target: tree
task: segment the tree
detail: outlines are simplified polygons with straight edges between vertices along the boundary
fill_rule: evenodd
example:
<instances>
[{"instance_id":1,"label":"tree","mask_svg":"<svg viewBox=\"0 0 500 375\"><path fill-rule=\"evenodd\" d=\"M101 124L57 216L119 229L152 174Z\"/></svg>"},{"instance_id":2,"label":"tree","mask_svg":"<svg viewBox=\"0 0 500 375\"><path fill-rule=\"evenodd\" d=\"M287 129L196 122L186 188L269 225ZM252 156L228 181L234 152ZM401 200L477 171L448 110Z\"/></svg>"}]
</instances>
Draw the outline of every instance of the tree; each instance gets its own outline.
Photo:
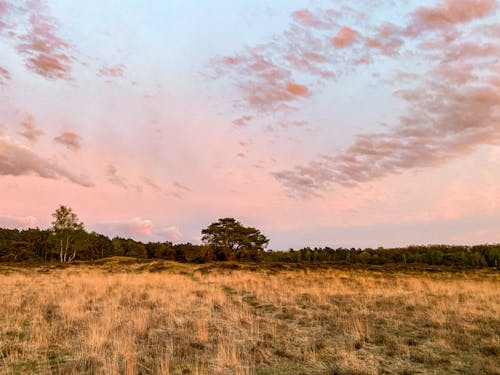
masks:
<instances>
[{"instance_id":1,"label":"tree","mask_svg":"<svg viewBox=\"0 0 500 375\"><path fill-rule=\"evenodd\" d=\"M215 255L218 260L231 260L234 256L238 259L245 258L256 260L259 251L266 247L269 241L258 229L250 227L245 227L233 218L221 218L221 219L202 230L202 241L213 249Z\"/></svg>"},{"instance_id":2,"label":"tree","mask_svg":"<svg viewBox=\"0 0 500 375\"><path fill-rule=\"evenodd\" d=\"M58 209L52 214L54 220L52 223L52 230L59 243L59 260L64 263L68 263L74 260L76 256L76 249L75 246L73 252L70 256L70 248L72 237L77 233L84 230L83 222L79 222L77 215L73 213L72 209L61 204Z\"/></svg>"}]
</instances>

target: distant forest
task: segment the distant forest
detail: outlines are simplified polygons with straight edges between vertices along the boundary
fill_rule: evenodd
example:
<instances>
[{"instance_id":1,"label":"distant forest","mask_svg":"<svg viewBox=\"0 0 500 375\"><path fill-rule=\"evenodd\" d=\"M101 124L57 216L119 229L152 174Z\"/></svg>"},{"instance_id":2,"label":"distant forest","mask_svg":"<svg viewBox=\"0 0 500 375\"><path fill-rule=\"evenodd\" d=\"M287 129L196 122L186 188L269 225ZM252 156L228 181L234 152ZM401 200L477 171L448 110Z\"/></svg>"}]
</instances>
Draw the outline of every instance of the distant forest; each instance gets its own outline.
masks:
<instances>
[{"instance_id":1,"label":"distant forest","mask_svg":"<svg viewBox=\"0 0 500 375\"><path fill-rule=\"evenodd\" d=\"M113 256L122 256L147 259L162 259L183 262L199 263L230 260L264 262L287 262L291 263L310 262L323 262L344 264L355 263L374 265L393 263L420 263L432 265L485 267L497 267L500 261L500 244L467 246L434 245L387 249L383 248L372 249L348 248L314 248L306 247L298 250L290 249L286 251L259 250L252 252L235 252L228 254L216 251L211 244L195 245L190 243L176 244L169 242L150 242L146 243L118 237L111 239L101 234L80 229L73 231L69 240L65 244L52 229L30 229L26 230L8 229L0 229L0 262L21 262L32 263L61 261L61 243L75 256L70 260L90 261Z\"/></svg>"}]
</instances>

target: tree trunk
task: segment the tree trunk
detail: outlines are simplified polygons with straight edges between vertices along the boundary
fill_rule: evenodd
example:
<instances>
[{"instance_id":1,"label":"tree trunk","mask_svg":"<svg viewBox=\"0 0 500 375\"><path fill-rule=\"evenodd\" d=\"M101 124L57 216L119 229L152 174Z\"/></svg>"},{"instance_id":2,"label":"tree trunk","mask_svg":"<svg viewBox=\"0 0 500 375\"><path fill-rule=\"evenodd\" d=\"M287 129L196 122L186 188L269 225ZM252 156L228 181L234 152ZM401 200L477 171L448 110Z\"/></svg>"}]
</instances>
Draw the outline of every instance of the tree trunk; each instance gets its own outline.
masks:
<instances>
[{"instance_id":1,"label":"tree trunk","mask_svg":"<svg viewBox=\"0 0 500 375\"><path fill-rule=\"evenodd\" d=\"M70 257L69 253L69 249L70 243L69 235L70 234L66 233L66 240L64 245L63 240L62 238L60 241L60 262L63 263L68 263L72 261L76 256L76 249Z\"/></svg>"}]
</instances>

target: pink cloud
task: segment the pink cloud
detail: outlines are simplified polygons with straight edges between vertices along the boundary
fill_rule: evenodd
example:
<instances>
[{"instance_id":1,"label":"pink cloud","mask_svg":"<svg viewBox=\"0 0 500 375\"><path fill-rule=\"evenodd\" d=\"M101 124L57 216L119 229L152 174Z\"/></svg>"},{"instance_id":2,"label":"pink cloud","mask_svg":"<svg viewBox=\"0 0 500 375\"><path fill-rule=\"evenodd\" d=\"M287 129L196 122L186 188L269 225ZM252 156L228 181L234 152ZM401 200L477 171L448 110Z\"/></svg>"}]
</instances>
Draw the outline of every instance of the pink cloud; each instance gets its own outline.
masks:
<instances>
[{"instance_id":1,"label":"pink cloud","mask_svg":"<svg viewBox=\"0 0 500 375\"><path fill-rule=\"evenodd\" d=\"M340 30L335 37L332 38L332 43L335 47L340 48L342 48L350 46L355 43L357 36L358 36L358 32L346 26L345 26L340 29Z\"/></svg>"},{"instance_id":2,"label":"pink cloud","mask_svg":"<svg viewBox=\"0 0 500 375\"><path fill-rule=\"evenodd\" d=\"M69 57L64 54L49 55L42 53L40 53L28 59L28 67L37 73L47 78L67 78L70 70L69 65Z\"/></svg>"},{"instance_id":3,"label":"pink cloud","mask_svg":"<svg viewBox=\"0 0 500 375\"><path fill-rule=\"evenodd\" d=\"M32 143L36 143L37 142L39 137L44 134L44 131L36 127L34 123L34 119L32 115L27 114L25 118L21 123L21 126L25 129L22 131L17 133L24 137Z\"/></svg>"},{"instance_id":4,"label":"pink cloud","mask_svg":"<svg viewBox=\"0 0 500 375\"><path fill-rule=\"evenodd\" d=\"M284 65L291 65L296 70L325 79L330 79L336 77L330 64L330 56L327 55L328 48L325 42L309 29L302 28L292 24L284 34L284 38L283 42L284 46L282 52L277 47L277 52L282 55Z\"/></svg>"},{"instance_id":5,"label":"pink cloud","mask_svg":"<svg viewBox=\"0 0 500 375\"><path fill-rule=\"evenodd\" d=\"M325 62L327 59L325 55L319 54L320 53L309 51L311 52L304 52L303 55L307 60L318 62Z\"/></svg>"},{"instance_id":6,"label":"pink cloud","mask_svg":"<svg viewBox=\"0 0 500 375\"><path fill-rule=\"evenodd\" d=\"M386 56L391 56L393 57L399 55L399 49L404 45L404 40L402 37L402 31L398 27L393 24L389 23L384 23L378 30L374 37L370 37L366 38L365 42L366 46L372 49L378 50L379 53Z\"/></svg>"},{"instance_id":7,"label":"pink cloud","mask_svg":"<svg viewBox=\"0 0 500 375\"><path fill-rule=\"evenodd\" d=\"M174 188L178 190L185 191L191 191L191 189L187 186L177 181L174 181L173 184Z\"/></svg>"},{"instance_id":8,"label":"pink cloud","mask_svg":"<svg viewBox=\"0 0 500 375\"><path fill-rule=\"evenodd\" d=\"M291 82L288 82L286 86L287 91L292 95L305 96L309 94L309 90L308 90L307 86Z\"/></svg>"},{"instance_id":9,"label":"pink cloud","mask_svg":"<svg viewBox=\"0 0 500 375\"><path fill-rule=\"evenodd\" d=\"M379 37L386 38L388 38L401 35L402 30L399 27L392 23L388 22L387 22L383 24L378 28L378 33Z\"/></svg>"},{"instance_id":10,"label":"pink cloud","mask_svg":"<svg viewBox=\"0 0 500 375\"><path fill-rule=\"evenodd\" d=\"M119 175L117 169L114 165L110 164L108 164L106 168L107 181L112 184L116 186L126 189L130 188L125 177Z\"/></svg>"},{"instance_id":11,"label":"pink cloud","mask_svg":"<svg viewBox=\"0 0 500 375\"><path fill-rule=\"evenodd\" d=\"M404 43L402 39L398 38L393 38L389 40L374 39L368 38L366 41L366 45L370 48L376 49L383 55L390 56L394 56L399 53L399 49Z\"/></svg>"},{"instance_id":12,"label":"pink cloud","mask_svg":"<svg viewBox=\"0 0 500 375\"><path fill-rule=\"evenodd\" d=\"M19 37L21 42L18 47L19 52L26 56L26 64L29 69L49 79L68 79L71 69L71 63L72 59L69 55L69 44L57 35L57 23L55 19L43 13L42 5L38 2L31 2L31 7L27 10L32 14L29 18L29 30L23 35Z\"/></svg>"},{"instance_id":13,"label":"pink cloud","mask_svg":"<svg viewBox=\"0 0 500 375\"><path fill-rule=\"evenodd\" d=\"M444 57L443 62L459 61L463 61L468 59L472 59L476 60L484 58L492 57L496 59L500 56L500 45L495 43L490 43L465 42L458 44L454 45L453 48L448 48Z\"/></svg>"},{"instance_id":14,"label":"pink cloud","mask_svg":"<svg viewBox=\"0 0 500 375\"><path fill-rule=\"evenodd\" d=\"M8 7L9 4L8 4L6 0L0 0L0 32L5 27L5 23L4 19L6 15Z\"/></svg>"},{"instance_id":15,"label":"pink cloud","mask_svg":"<svg viewBox=\"0 0 500 375\"><path fill-rule=\"evenodd\" d=\"M122 64L117 64L119 65L109 66L104 66L99 69L99 74L105 77L114 78L123 77L124 75L124 70L125 66Z\"/></svg>"},{"instance_id":16,"label":"pink cloud","mask_svg":"<svg viewBox=\"0 0 500 375\"><path fill-rule=\"evenodd\" d=\"M335 19L339 17L340 15L338 11L331 9L324 10L313 13L310 9L301 9L293 12L292 15L293 19L299 24L303 26L314 28L326 28L330 27L335 23Z\"/></svg>"},{"instance_id":17,"label":"pink cloud","mask_svg":"<svg viewBox=\"0 0 500 375\"><path fill-rule=\"evenodd\" d=\"M142 176L141 180L144 184L152 190L164 197L182 198L183 194L187 193L192 191L192 189L184 184L178 181L174 181L166 187L162 187L150 178ZM113 178L116 179L115 184L123 187L127 186L125 177L116 176L116 171L114 171Z\"/></svg>"},{"instance_id":18,"label":"pink cloud","mask_svg":"<svg viewBox=\"0 0 500 375\"><path fill-rule=\"evenodd\" d=\"M117 236L127 238L137 238L150 237L153 232L153 224L151 220L136 217L128 220L111 221L96 223L94 227L95 227L98 232L114 237Z\"/></svg>"},{"instance_id":19,"label":"pink cloud","mask_svg":"<svg viewBox=\"0 0 500 375\"><path fill-rule=\"evenodd\" d=\"M0 66L0 86L2 86L6 84L7 82L11 80L11 76L8 70Z\"/></svg>"},{"instance_id":20,"label":"pink cloud","mask_svg":"<svg viewBox=\"0 0 500 375\"><path fill-rule=\"evenodd\" d=\"M253 116L249 115L245 115L235 120L234 119L232 123L237 126L246 126L253 118Z\"/></svg>"},{"instance_id":21,"label":"pink cloud","mask_svg":"<svg viewBox=\"0 0 500 375\"><path fill-rule=\"evenodd\" d=\"M290 170L277 171L273 175L294 195L318 195L332 184L352 186L389 175L403 173L407 170L431 167L472 152L480 146L497 142L500 134L498 127L499 80L496 81L500 48L491 28L473 29L475 38L481 38L481 34L491 39L487 42L468 39L469 35L454 26L489 15L495 7L494 2L485 0L471 1L446 1L436 7L421 7L410 14L409 25L405 27L387 23L366 32L367 37L363 38L357 31L345 26L330 41L338 50L333 52L324 44L327 34L320 27L320 13L302 10L293 13L293 22L280 38L275 38L272 43L259 46L222 61L218 66L231 74L235 84L242 91L250 108L259 113L289 109L288 103L294 104L299 97L312 95L310 79L328 80L355 70L358 66L373 62L376 56L398 57L406 44L410 55L417 53L409 49L417 36L416 45L423 63L428 69L425 75L408 75L404 82L411 82L413 89L398 91L410 109L393 127L384 133L358 135L353 143L340 153L317 157L309 163L297 166ZM306 77L304 86L293 82L295 75ZM356 45L359 40L366 47L362 51ZM422 33L432 29L434 33ZM400 72L402 78L407 72Z\"/></svg>"},{"instance_id":22,"label":"pink cloud","mask_svg":"<svg viewBox=\"0 0 500 375\"><path fill-rule=\"evenodd\" d=\"M160 186L154 181L151 178L147 177L141 177L141 181L148 187L154 191L158 192L162 192L162 190ZM116 171L115 172L116 174Z\"/></svg>"},{"instance_id":23,"label":"pink cloud","mask_svg":"<svg viewBox=\"0 0 500 375\"><path fill-rule=\"evenodd\" d=\"M293 81L292 70L323 79L331 79L336 76L329 65L330 56L322 52L327 51L328 44L326 40L323 41L302 25L306 20L308 12L304 11L294 14L294 20L300 19L299 25L295 22L285 31L279 40L266 44L248 48L235 55L218 58L213 60L213 69L217 77L226 76L232 80L235 87L241 95L248 108L263 114L276 111L290 111L295 103L299 101L302 97L311 95L313 86L308 82L299 85ZM325 10L324 14L318 12L318 22L313 22L317 26L325 23L332 15ZM242 125L247 122L242 118L235 120L235 124Z\"/></svg>"},{"instance_id":24,"label":"pink cloud","mask_svg":"<svg viewBox=\"0 0 500 375\"><path fill-rule=\"evenodd\" d=\"M389 175L402 173L406 170L436 166L463 155L469 154L483 144L498 144L500 140L500 83L493 81L479 87L474 86L459 88L442 85L429 84L424 88L415 89L415 95L405 95L412 107L407 117L402 118L400 124L388 132L382 133L358 135L356 141L341 153L331 156L321 156L307 164L297 166L292 170L279 171L273 175L287 187L293 196L319 195L331 184L353 186Z\"/></svg>"},{"instance_id":25,"label":"pink cloud","mask_svg":"<svg viewBox=\"0 0 500 375\"><path fill-rule=\"evenodd\" d=\"M291 170L278 171L273 175L295 196L320 195L331 183L349 187L393 174L398 174L410 169L432 167L472 152L482 145L500 143L500 80L495 79L495 62L500 54L498 42L474 43L462 40L462 35L446 30L420 42L426 54L425 58L429 60L429 72L418 89L399 90L398 95L408 102L409 113L401 117L400 123L387 132L382 133L358 135L355 141L341 153L318 157L309 163L297 166ZM366 39L367 47L379 49L383 54L395 56L404 41L398 28L386 25L379 29L375 39ZM451 12L450 20L465 22L474 18ZM476 28L476 32L491 36L490 28ZM480 17L489 8L485 4L483 11L472 14Z\"/></svg>"},{"instance_id":26,"label":"pink cloud","mask_svg":"<svg viewBox=\"0 0 500 375\"><path fill-rule=\"evenodd\" d=\"M243 61L242 59L236 56L224 56L222 59L223 63L226 64L230 65L234 65L238 64Z\"/></svg>"},{"instance_id":27,"label":"pink cloud","mask_svg":"<svg viewBox=\"0 0 500 375\"><path fill-rule=\"evenodd\" d=\"M292 13L292 21L288 28L278 37L269 43L247 48L241 52L233 55L212 59L212 67L217 77L225 76L229 78L241 96L241 101L246 105L247 109L257 112L262 116L276 111L289 112L295 109L295 105L305 96L312 96L319 85L319 80L329 80L337 78L337 73L341 74L350 68L340 68L336 63L339 56L331 50L331 43L339 47L348 47L354 44L358 37L357 31L347 27L341 28L337 36L332 40L328 38L330 29L336 25L339 13L330 9L314 11L303 9ZM305 77L300 85L294 82L295 73ZM242 125L247 122L236 118L235 124ZM241 108L239 101L234 108Z\"/></svg>"},{"instance_id":28,"label":"pink cloud","mask_svg":"<svg viewBox=\"0 0 500 375\"><path fill-rule=\"evenodd\" d=\"M283 65L275 63L268 57L265 51L260 52L260 48L256 48L247 50L246 54L239 55L238 58L226 58L218 59L216 63L216 70L221 74L230 74L236 87L242 94L244 99L252 109L257 109L262 112L268 112L279 109L283 110L289 108L287 103L292 103L300 97L306 96L309 92L307 86L294 83L291 78L291 71ZM235 125L242 125L248 122L249 117L242 116L234 121Z\"/></svg>"},{"instance_id":29,"label":"pink cloud","mask_svg":"<svg viewBox=\"0 0 500 375\"><path fill-rule=\"evenodd\" d=\"M82 137L81 137L75 133L70 131L65 131L67 132L64 132L60 135L54 138L54 141L60 144L73 151L78 151L81 147Z\"/></svg>"},{"instance_id":30,"label":"pink cloud","mask_svg":"<svg viewBox=\"0 0 500 375\"><path fill-rule=\"evenodd\" d=\"M94 227L96 231L103 233L111 237L135 238L136 239L151 240L155 237L159 237L163 240L174 241L180 240L183 236L180 230L174 226L154 227L152 220L136 217L131 219L125 220L108 221L96 223Z\"/></svg>"},{"instance_id":31,"label":"pink cloud","mask_svg":"<svg viewBox=\"0 0 500 375\"><path fill-rule=\"evenodd\" d=\"M319 22L313 14L307 9L302 9L294 12L292 14L294 18L295 19L301 23L307 26L315 26L319 24Z\"/></svg>"},{"instance_id":32,"label":"pink cloud","mask_svg":"<svg viewBox=\"0 0 500 375\"><path fill-rule=\"evenodd\" d=\"M372 63L373 61L372 57L368 54L361 55L363 56L354 59L353 64L356 65L362 65Z\"/></svg>"},{"instance_id":33,"label":"pink cloud","mask_svg":"<svg viewBox=\"0 0 500 375\"><path fill-rule=\"evenodd\" d=\"M179 241L183 236L181 232L177 227L173 226L167 226L169 227L164 227L156 229L153 230L153 234L158 236L164 239L164 240L173 241Z\"/></svg>"},{"instance_id":34,"label":"pink cloud","mask_svg":"<svg viewBox=\"0 0 500 375\"><path fill-rule=\"evenodd\" d=\"M421 7L415 10L412 15L413 20L407 29L407 34L412 35L417 35L425 31L437 29L443 29L451 27L456 24L469 22L475 19L484 17L492 12L496 8L497 4L496 0L445 0L436 7Z\"/></svg>"},{"instance_id":35,"label":"pink cloud","mask_svg":"<svg viewBox=\"0 0 500 375\"><path fill-rule=\"evenodd\" d=\"M434 73L441 80L449 82L453 84L457 84L462 85L475 80L479 77L474 73L474 69L473 65L463 62L459 62L455 64L454 63L453 68L450 68L450 63L442 64L435 68Z\"/></svg>"},{"instance_id":36,"label":"pink cloud","mask_svg":"<svg viewBox=\"0 0 500 375\"><path fill-rule=\"evenodd\" d=\"M92 182L88 176L80 174L76 174L68 168L63 166L52 160L39 155L28 147L13 140L7 136L2 136L0 139L0 175L10 175L14 176L27 175L34 175L50 179L64 179L85 187L90 187L94 186Z\"/></svg>"},{"instance_id":37,"label":"pink cloud","mask_svg":"<svg viewBox=\"0 0 500 375\"><path fill-rule=\"evenodd\" d=\"M0 215L0 228L15 229L22 229L35 228L38 222L36 218L32 216L27 216L23 217L6 215Z\"/></svg>"},{"instance_id":38,"label":"pink cloud","mask_svg":"<svg viewBox=\"0 0 500 375\"><path fill-rule=\"evenodd\" d=\"M500 23L495 23L493 24L489 24L476 26L474 29L474 34L479 35L481 35L485 37L492 38L497 40L499 38L500 32Z\"/></svg>"}]
</instances>

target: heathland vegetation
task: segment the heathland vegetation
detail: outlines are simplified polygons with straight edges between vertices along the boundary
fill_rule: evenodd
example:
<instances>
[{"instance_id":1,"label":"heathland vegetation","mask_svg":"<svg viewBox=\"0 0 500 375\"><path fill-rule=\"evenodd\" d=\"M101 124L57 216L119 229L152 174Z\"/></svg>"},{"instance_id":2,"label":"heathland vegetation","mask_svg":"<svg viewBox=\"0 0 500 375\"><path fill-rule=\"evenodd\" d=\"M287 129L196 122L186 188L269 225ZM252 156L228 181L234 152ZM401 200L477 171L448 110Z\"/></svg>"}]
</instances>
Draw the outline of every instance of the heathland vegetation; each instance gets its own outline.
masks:
<instances>
[{"instance_id":1,"label":"heathland vegetation","mask_svg":"<svg viewBox=\"0 0 500 375\"><path fill-rule=\"evenodd\" d=\"M408 269L388 272L363 268L339 269L330 268L298 269L273 268L265 264L238 263L238 269L229 266L237 263L190 264L159 260L138 262L134 259L121 257L96 262L92 265L55 263L29 267L0 264L0 374L332 374L346 375L383 374L497 374L500 367L500 281L498 272L488 268L435 272Z\"/></svg>"},{"instance_id":2,"label":"heathland vegetation","mask_svg":"<svg viewBox=\"0 0 500 375\"><path fill-rule=\"evenodd\" d=\"M104 235L87 231L70 208L61 205L53 214L54 219L52 227L48 229L30 229L24 230L0 229L0 262L21 262L36 263L48 261L70 262L75 261L91 261L114 256L121 256L144 259L159 259L195 263L203 263L213 261L248 261L270 263L325 263L378 265L387 264L424 264L442 266L475 267L498 267L500 260L500 244L489 244L469 246L434 245L412 246L401 248L330 248L332 247L291 249L284 251L264 250L269 241L258 229L244 226L233 218L222 218L202 230L203 245L187 243L174 244L169 241L144 243L133 239L116 237L110 239Z\"/></svg>"},{"instance_id":3,"label":"heathland vegetation","mask_svg":"<svg viewBox=\"0 0 500 375\"><path fill-rule=\"evenodd\" d=\"M0 230L0 374L299 374L353 375L390 374L497 374L500 367L500 275L497 270L500 246L417 246L398 249L357 249L331 248L276 251L264 250L269 241L258 229L244 226L233 218L223 218L202 230L203 245L142 242L88 232L69 207L57 208L51 229Z\"/></svg>"}]
</instances>

